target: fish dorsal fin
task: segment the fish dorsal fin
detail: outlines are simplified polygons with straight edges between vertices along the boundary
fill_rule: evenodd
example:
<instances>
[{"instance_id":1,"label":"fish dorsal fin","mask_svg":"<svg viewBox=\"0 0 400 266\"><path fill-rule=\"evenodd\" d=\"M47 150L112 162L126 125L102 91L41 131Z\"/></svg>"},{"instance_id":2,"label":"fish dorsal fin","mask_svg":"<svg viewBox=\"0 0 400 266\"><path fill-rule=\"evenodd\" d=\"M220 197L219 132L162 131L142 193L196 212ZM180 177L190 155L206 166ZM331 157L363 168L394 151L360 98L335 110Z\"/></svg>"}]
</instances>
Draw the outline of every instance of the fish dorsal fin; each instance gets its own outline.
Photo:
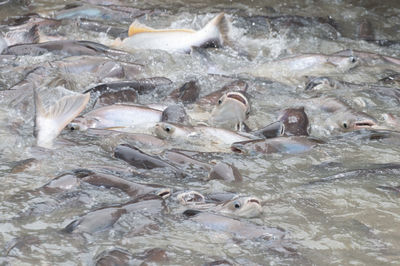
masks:
<instances>
[{"instance_id":1,"label":"fish dorsal fin","mask_svg":"<svg viewBox=\"0 0 400 266\"><path fill-rule=\"evenodd\" d=\"M191 29L155 29L142 24L136 20L130 25L128 32L128 36L130 37L133 35L141 33L158 32L183 32L193 33L197 32Z\"/></svg>"},{"instance_id":2,"label":"fish dorsal fin","mask_svg":"<svg viewBox=\"0 0 400 266\"><path fill-rule=\"evenodd\" d=\"M37 145L46 148L50 148L54 139L59 135L63 128L82 112L86 106L90 98L90 93L66 96L65 96L51 106L46 110L39 95L35 89L34 91L35 115L35 125L34 134L37 139Z\"/></svg>"},{"instance_id":3,"label":"fish dorsal fin","mask_svg":"<svg viewBox=\"0 0 400 266\"><path fill-rule=\"evenodd\" d=\"M128 35L129 37L135 34L146 32L150 32L157 31L156 29L152 28L141 23L137 20L136 20L129 26Z\"/></svg>"}]
</instances>

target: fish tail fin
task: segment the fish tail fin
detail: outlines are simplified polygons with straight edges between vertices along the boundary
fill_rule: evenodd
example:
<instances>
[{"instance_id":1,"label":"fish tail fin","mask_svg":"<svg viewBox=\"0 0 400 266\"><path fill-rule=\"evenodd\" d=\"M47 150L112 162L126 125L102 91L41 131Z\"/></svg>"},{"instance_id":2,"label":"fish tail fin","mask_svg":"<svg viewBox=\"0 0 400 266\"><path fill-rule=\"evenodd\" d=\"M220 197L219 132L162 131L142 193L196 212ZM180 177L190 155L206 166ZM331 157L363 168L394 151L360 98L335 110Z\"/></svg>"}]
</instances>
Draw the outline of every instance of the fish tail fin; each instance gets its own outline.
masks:
<instances>
[{"instance_id":1,"label":"fish tail fin","mask_svg":"<svg viewBox=\"0 0 400 266\"><path fill-rule=\"evenodd\" d=\"M144 32L148 32L155 31L155 29L147 26L141 23L137 20L135 20L129 27L128 32L128 36L130 37L135 34Z\"/></svg>"},{"instance_id":2,"label":"fish tail fin","mask_svg":"<svg viewBox=\"0 0 400 266\"><path fill-rule=\"evenodd\" d=\"M50 148L54 139L59 135L63 128L83 111L87 104L90 98L90 93L67 96L66 95L46 110L38 93L35 89L34 91L35 117L35 123L34 134L37 139L37 145L43 147Z\"/></svg>"},{"instance_id":3,"label":"fish tail fin","mask_svg":"<svg viewBox=\"0 0 400 266\"><path fill-rule=\"evenodd\" d=\"M229 45L231 42L228 35L230 26L224 12L221 12L215 17L210 21L209 21L203 29L207 29L209 30L213 28L216 28L218 32L220 39L222 45Z\"/></svg>"}]
</instances>

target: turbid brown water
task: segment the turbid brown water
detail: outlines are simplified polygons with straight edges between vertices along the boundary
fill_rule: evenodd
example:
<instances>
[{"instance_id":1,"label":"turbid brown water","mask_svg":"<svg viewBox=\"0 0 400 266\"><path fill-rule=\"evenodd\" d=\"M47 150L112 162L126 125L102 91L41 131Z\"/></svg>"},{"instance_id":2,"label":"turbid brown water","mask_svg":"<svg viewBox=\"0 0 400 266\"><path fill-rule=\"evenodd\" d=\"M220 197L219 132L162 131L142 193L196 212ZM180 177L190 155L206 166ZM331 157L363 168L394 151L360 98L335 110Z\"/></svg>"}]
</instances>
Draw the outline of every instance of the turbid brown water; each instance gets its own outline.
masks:
<instances>
[{"instance_id":1,"label":"turbid brown water","mask_svg":"<svg viewBox=\"0 0 400 266\"><path fill-rule=\"evenodd\" d=\"M0 190L0 265L93 265L111 254L115 260L137 262L157 261L161 264L180 265L201 265L222 260L237 265L396 265L400 263L400 213L399 192L400 134L395 121L399 116L398 78L400 51L400 5L398 1L243 1L124 1L112 0L75 2L76 6L65 7L65 1L0 1L0 50L23 41L59 41L70 50L64 52L53 46L19 46L18 55L0 55L0 176L2 183ZM300 154L281 153L267 154L260 153L236 154L224 148L224 153L209 153L201 139L195 139L195 146L179 141L158 141L152 137L100 130L72 131L64 130L54 142L54 150L37 147L33 136L34 116L32 88L38 88L45 107L67 95L84 92L100 85L114 89L132 90L134 94L129 100L141 104L156 104L164 108L171 104L168 95L193 80L198 88L188 101L178 96L193 122L207 122L214 106L225 91L211 94L227 85L228 91L246 91L252 109L245 124L252 130L260 129L278 120L283 109L303 107L308 119L310 136L324 142ZM130 54L107 50L117 37L126 38L129 25L136 19L149 27L199 30L221 11L230 22L229 41L222 48L196 48L189 54L133 48ZM187 209L171 198L161 203L139 205L150 209L143 211L128 210L125 204L134 198L132 190L125 187L138 184L151 191L146 184L175 191L195 190L204 194L232 192L256 197L262 201L263 211L258 218L221 218L206 214L187 218L182 213ZM183 164L171 162L174 167L184 168L185 178L177 178L176 171L166 167L150 169L138 168L112 155L119 144L128 144L155 158L169 159L164 150L174 148L208 167L202 168L189 160ZM219 163L235 166L240 173L243 182L207 178L209 167ZM283 252L255 231L261 228L267 231L274 229L284 234L285 246L294 250ZM365 119L357 132L342 126L356 114ZM62 232L70 223L88 217L73 235ZM77 173L98 173L91 183L71 178ZM50 192L41 188L53 178L65 174L64 178L51 184L62 187ZM162 260L146 260L148 250L162 250ZM369 131L365 117L386 130ZM84 112L90 112L99 94L94 96ZM88 41L100 44L78 43L71 41ZM329 86L319 86L325 80ZM187 152L193 148L201 152Z\"/></svg>"}]
</instances>

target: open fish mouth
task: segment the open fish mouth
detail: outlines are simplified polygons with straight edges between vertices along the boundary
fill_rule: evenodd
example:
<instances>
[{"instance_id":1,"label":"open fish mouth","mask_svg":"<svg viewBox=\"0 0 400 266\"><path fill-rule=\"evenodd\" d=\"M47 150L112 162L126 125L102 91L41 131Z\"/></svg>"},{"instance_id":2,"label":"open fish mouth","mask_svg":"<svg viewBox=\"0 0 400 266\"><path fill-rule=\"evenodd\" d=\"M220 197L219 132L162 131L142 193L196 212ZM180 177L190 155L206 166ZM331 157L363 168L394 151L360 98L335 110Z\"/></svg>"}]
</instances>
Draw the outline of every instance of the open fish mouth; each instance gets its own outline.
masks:
<instances>
[{"instance_id":1,"label":"open fish mouth","mask_svg":"<svg viewBox=\"0 0 400 266\"><path fill-rule=\"evenodd\" d=\"M372 128L377 126L377 124L371 120L362 120L364 121L359 121L354 123L354 129L355 129Z\"/></svg>"},{"instance_id":2,"label":"open fish mouth","mask_svg":"<svg viewBox=\"0 0 400 266\"><path fill-rule=\"evenodd\" d=\"M252 198L248 200L248 203L255 203L259 205L261 205L260 201L258 199Z\"/></svg>"}]
</instances>

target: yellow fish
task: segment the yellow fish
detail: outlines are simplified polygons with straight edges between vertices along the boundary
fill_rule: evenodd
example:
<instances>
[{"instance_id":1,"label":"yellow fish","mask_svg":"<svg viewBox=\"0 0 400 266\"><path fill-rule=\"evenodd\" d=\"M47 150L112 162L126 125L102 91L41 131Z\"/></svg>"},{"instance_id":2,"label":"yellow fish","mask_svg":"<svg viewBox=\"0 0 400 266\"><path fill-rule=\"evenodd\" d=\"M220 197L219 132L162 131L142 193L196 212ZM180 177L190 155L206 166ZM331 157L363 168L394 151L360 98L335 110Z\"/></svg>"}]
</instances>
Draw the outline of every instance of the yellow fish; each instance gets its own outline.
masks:
<instances>
[{"instance_id":1,"label":"yellow fish","mask_svg":"<svg viewBox=\"0 0 400 266\"><path fill-rule=\"evenodd\" d=\"M192 47L218 47L224 44L227 40L228 25L224 13L220 13L203 27L203 28L197 31L189 29L155 29L144 25L135 20L130 26L128 33L128 37L123 40L117 39L114 43L115 47L127 50L134 49L158 49L172 52L189 53Z\"/></svg>"}]
</instances>

